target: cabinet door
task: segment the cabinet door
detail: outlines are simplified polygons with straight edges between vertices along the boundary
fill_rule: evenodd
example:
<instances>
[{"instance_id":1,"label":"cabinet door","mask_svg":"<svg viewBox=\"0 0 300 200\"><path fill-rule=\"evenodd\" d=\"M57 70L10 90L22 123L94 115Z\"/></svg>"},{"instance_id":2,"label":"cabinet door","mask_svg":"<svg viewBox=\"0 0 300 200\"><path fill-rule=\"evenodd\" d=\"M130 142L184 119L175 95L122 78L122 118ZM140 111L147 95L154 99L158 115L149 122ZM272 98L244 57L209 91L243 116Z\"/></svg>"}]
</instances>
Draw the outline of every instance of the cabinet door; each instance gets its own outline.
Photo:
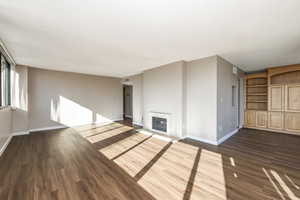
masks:
<instances>
[{"instance_id":1,"label":"cabinet door","mask_svg":"<svg viewBox=\"0 0 300 200\"><path fill-rule=\"evenodd\" d=\"M256 111L249 110L245 112L246 126L249 127L255 127L256 125Z\"/></svg>"},{"instance_id":2,"label":"cabinet door","mask_svg":"<svg viewBox=\"0 0 300 200\"><path fill-rule=\"evenodd\" d=\"M300 112L300 85L287 85L285 91L285 111L290 112Z\"/></svg>"},{"instance_id":3,"label":"cabinet door","mask_svg":"<svg viewBox=\"0 0 300 200\"><path fill-rule=\"evenodd\" d=\"M299 132L300 134L300 113L296 112L286 112L285 115L285 130L295 132Z\"/></svg>"},{"instance_id":4,"label":"cabinet door","mask_svg":"<svg viewBox=\"0 0 300 200\"><path fill-rule=\"evenodd\" d=\"M269 112L268 115L268 128L272 129L276 129L281 130L283 129L283 113L281 112Z\"/></svg>"},{"instance_id":5,"label":"cabinet door","mask_svg":"<svg viewBox=\"0 0 300 200\"><path fill-rule=\"evenodd\" d=\"M283 111L284 107L284 86L270 86L269 89L269 111Z\"/></svg>"},{"instance_id":6,"label":"cabinet door","mask_svg":"<svg viewBox=\"0 0 300 200\"><path fill-rule=\"evenodd\" d=\"M266 128L267 126L267 111L257 111L256 114L256 127L262 128Z\"/></svg>"}]
</instances>

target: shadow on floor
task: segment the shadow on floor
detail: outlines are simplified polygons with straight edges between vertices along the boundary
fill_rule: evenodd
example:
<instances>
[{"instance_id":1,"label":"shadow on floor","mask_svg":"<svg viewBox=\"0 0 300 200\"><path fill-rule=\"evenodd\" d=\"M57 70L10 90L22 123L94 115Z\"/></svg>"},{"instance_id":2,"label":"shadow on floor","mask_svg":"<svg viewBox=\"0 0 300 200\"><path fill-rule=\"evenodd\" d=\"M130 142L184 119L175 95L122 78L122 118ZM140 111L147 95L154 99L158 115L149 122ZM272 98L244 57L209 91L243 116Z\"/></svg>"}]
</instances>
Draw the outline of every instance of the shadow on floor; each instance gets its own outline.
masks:
<instances>
[{"instance_id":1,"label":"shadow on floor","mask_svg":"<svg viewBox=\"0 0 300 200\"><path fill-rule=\"evenodd\" d=\"M294 199L298 200L300 196L300 139L299 137L262 131L258 131L247 129L242 129L241 131L219 146L215 146L188 139L180 140L175 144L171 142L166 143L161 150L156 153L140 170L134 177L136 181L141 180L148 171L168 152L171 146L178 148L179 153L173 158L180 166L180 159L184 160L186 156L193 157L192 165L188 166L190 170L188 179L182 175L175 172L179 182L187 179L185 183L185 188L181 188L184 192L177 199L189 200L198 197L213 197L216 199ZM96 142L94 145L97 149L100 149L120 143L125 139L137 134L137 130L133 130L120 133ZM110 160L116 160L139 147L153 137L149 136L125 150L121 151ZM151 177L153 182L159 183L162 177ZM196 148L192 155L184 153ZM164 162L170 162L167 157ZM146 190L151 193L150 187ZM161 172L163 176L165 172Z\"/></svg>"}]
</instances>

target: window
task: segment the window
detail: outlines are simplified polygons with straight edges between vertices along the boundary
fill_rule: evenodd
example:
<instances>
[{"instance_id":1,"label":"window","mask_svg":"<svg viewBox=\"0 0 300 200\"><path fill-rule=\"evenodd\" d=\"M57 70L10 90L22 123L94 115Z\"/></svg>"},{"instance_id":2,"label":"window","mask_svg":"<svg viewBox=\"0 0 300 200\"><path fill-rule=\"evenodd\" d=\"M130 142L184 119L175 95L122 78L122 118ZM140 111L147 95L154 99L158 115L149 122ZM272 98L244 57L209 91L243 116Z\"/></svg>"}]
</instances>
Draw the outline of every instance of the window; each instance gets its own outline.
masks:
<instances>
[{"instance_id":1,"label":"window","mask_svg":"<svg viewBox=\"0 0 300 200\"><path fill-rule=\"evenodd\" d=\"M11 105L11 84L10 80L11 74L11 67L9 63L8 63L3 55L0 55L1 59L0 76L0 106L6 106Z\"/></svg>"}]
</instances>

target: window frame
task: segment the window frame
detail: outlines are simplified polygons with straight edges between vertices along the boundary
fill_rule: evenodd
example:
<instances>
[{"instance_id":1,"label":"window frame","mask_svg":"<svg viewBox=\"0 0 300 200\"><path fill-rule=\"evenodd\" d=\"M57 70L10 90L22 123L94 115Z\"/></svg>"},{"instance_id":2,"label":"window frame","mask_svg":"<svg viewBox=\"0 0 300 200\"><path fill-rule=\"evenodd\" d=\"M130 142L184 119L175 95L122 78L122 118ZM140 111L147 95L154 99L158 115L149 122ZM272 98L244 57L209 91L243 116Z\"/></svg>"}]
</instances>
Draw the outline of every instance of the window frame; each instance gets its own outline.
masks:
<instances>
[{"instance_id":1,"label":"window frame","mask_svg":"<svg viewBox=\"0 0 300 200\"><path fill-rule=\"evenodd\" d=\"M4 56L3 54L0 54L0 107L6 107L11 105L11 65Z\"/></svg>"}]
</instances>

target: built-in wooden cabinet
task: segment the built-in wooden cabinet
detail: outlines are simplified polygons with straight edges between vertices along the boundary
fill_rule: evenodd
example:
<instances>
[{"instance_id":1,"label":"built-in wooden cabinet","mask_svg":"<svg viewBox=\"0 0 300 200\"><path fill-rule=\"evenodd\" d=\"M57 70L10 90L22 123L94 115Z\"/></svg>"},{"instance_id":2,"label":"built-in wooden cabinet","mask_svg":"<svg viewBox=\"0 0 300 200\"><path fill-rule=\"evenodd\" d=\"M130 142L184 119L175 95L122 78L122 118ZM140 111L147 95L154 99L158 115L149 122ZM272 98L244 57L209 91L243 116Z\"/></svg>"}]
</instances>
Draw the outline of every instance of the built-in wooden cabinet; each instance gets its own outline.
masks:
<instances>
[{"instance_id":1,"label":"built-in wooden cabinet","mask_svg":"<svg viewBox=\"0 0 300 200\"><path fill-rule=\"evenodd\" d=\"M268 114L268 124L267 128L272 129L279 130L283 130L284 125L283 116L283 112L279 111L280 112L269 111Z\"/></svg>"},{"instance_id":2,"label":"built-in wooden cabinet","mask_svg":"<svg viewBox=\"0 0 300 200\"><path fill-rule=\"evenodd\" d=\"M298 112L285 112L285 116L284 129L287 131L295 132L299 132L300 134L300 113Z\"/></svg>"},{"instance_id":3,"label":"built-in wooden cabinet","mask_svg":"<svg viewBox=\"0 0 300 200\"><path fill-rule=\"evenodd\" d=\"M267 128L267 116L268 118L267 114L267 111L256 111L256 127L265 128Z\"/></svg>"},{"instance_id":4,"label":"built-in wooden cabinet","mask_svg":"<svg viewBox=\"0 0 300 200\"><path fill-rule=\"evenodd\" d=\"M298 85L286 85L285 90L286 95L285 96L285 111L290 112L300 112L300 84Z\"/></svg>"},{"instance_id":5,"label":"built-in wooden cabinet","mask_svg":"<svg viewBox=\"0 0 300 200\"><path fill-rule=\"evenodd\" d=\"M256 125L256 111L252 110L247 110L245 113L245 121L248 127L255 127Z\"/></svg>"},{"instance_id":6,"label":"built-in wooden cabinet","mask_svg":"<svg viewBox=\"0 0 300 200\"><path fill-rule=\"evenodd\" d=\"M252 74L247 75L245 79L245 127L277 131L286 133L299 134L300 136L300 65L291 65L293 66L277 67L268 69L267 72Z\"/></svg>"},{"instance_id":7,"label":"built-in wooden cabinet","mask_svg":"<svg viewBox=\"0 0 300 200\"><path fill-rule=\"evenodd\" d=\"M283 111L284 107L284 86L278 85L274 85L276 86L270 86L269 89L269 97L268 101L269 105L268 110L271 111Z\"/></svg>"},{"instance_id":8,"label":"built-in wooden cabinet","mask_svg":"<svg viewBox=\"0 0 300 200\"><path fill-rule=\"evenodd\" d=\"M249 110L248 109L245 113L245 124L250 128L258 127L263 128L267 128L267 122L268 120L267 111Z\"/></svg>"}]
</instances>

